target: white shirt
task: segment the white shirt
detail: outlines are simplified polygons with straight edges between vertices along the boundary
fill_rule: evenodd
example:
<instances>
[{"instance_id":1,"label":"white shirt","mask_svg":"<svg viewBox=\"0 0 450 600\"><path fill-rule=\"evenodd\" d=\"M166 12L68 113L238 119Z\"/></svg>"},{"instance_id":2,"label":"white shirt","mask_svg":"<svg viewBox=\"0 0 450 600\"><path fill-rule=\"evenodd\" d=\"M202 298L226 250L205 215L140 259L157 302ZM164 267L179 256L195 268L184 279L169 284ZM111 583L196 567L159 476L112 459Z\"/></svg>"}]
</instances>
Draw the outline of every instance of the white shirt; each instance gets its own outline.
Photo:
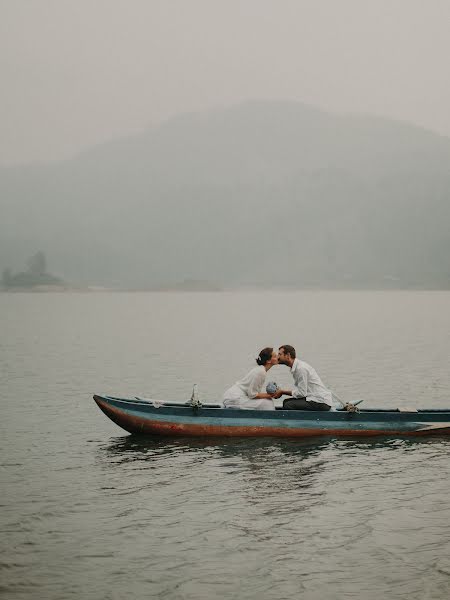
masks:
<instances>
[{"instance_id":1,"label":"white shirt","mask_svg":"<svg viewBox=\"0 0 450 600\"><path fill-rule=\"evenodd\" d=\"M307 401L312 401L320 403L324 403L333 407L332 392L326 388L314 368L307 363L298 359L295 359L291 369L291 371L294 381L293 397L298 398L305 397Z\"/></svg>"},{"instance_id":2,"label":"white shirt","mask_svg":"<svg viewBox=\"0 0 450 600\"><path fill-rule=\"evenodd\" d=\"M236 400L243 399L241 400L253 399L257 395L263 391L266 377L266 369L263 365L255 367L240 380L228 389L224 394L223 401L230 400Z\"/></svg>"}]
</instances>

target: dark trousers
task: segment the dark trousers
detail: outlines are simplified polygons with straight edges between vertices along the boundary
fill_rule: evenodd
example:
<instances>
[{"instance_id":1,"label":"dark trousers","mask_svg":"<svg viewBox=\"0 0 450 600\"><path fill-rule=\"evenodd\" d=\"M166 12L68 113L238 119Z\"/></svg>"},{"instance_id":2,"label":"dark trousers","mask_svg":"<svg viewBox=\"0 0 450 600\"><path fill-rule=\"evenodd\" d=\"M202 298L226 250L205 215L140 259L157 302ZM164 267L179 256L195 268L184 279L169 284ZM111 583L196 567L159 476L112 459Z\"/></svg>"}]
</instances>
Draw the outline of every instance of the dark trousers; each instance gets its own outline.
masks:
<instances>
[{"instance_id":1,"label":"dark trousers","mask_svg":"<svg viewBox=\"0 0 450 600\"><path fill-rule=\"evenodd\" d=\"M320 403L312 401L307 401L306 398L286 398L283 402L283 410L302 410L325 411L329 411L331 407L324 403Z\"/></svg>"}]
</instances>

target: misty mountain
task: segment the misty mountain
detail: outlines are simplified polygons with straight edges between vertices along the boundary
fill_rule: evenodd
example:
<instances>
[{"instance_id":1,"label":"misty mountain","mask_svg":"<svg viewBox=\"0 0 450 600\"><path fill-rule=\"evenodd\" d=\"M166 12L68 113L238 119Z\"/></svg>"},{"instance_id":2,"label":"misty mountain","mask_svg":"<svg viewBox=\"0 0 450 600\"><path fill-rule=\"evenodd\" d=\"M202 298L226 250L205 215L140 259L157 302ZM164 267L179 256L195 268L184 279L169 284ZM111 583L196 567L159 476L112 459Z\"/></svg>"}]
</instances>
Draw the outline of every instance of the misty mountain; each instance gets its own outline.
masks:
<instances>
[{"instance_id":1,"label":"misty mountain","mask_svg":"<svg viewBox=\"0 0 450 600\"><path fill-rule=\"evenodd\" d=\"M368 116L334 115L294 102L253 102L226 109L179 116L145 132L97 146L72 159L57 163L0 169L0 268L18 269L38 249L45 252L51 271L74 283L146 288L186 280L208 280L226 285L246 284L314 286L450 287L450 139L402 122Z\"/></svg>"}]
</instances>

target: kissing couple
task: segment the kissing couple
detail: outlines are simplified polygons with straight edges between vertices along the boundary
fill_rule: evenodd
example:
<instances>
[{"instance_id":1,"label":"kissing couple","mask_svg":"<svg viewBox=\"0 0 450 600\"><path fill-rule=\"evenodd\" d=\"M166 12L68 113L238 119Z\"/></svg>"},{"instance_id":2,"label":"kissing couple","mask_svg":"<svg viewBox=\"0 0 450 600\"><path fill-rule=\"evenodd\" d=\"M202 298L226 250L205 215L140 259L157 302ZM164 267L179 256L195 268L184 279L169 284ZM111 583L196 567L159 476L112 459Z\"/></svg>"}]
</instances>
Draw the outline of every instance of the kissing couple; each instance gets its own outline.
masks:
<instances>
[{"instance_id":1,"label":"kissing couple","mask_svg":"<svg viewBox=\"0 0 450 600\"><path fill-rule=\"evenodd\" d=\"M333 406L333 396L331 391L325 386L314 368L304 361L297 358L295 348L290 345L283 345L279 347L278 352L271 347L267 347L262 350L256 359L257 366L250 370L247 374L228 389L223 396L224 408L262 410L275 410L274 400L286 396L283 402L283 410L302 410L329 411ZM271 382L265 386L267 372L276 364L286 365L290 368L293 379L292 389L280 389L275 383Z\"/></svg>"}]
</instances>

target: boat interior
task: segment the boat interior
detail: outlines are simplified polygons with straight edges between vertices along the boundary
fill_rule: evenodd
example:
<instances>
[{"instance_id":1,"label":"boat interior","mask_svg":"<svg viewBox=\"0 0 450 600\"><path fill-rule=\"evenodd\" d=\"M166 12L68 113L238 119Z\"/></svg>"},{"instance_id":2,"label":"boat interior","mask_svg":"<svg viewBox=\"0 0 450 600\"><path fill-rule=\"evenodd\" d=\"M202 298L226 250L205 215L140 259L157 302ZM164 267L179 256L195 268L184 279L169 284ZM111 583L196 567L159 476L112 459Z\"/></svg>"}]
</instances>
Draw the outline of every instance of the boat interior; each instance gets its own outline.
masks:
<instances>
[{"instance_id":1,"label":"boat interior","mask_svg":"<svg viewBox=\"0 0 450 600\"><path fill-rule=\"evenodd\" d=\"M450 408L436 409L417 409L413 407L397 407L395 408L359 408L357 412L364 413L432 413L437 414L450 412ZM166 406L191 407L191 402L184 402L186 403L157 401L160 406ZM132 402L138 401L144 403L152 403L151 399L136 397L133 399L113 398L111 399ZM201 406L208 409L225 409L221 404L202 403ZM334 412L345 412L345 409L338 409ZM283 410L281 406L274 408L278 411Z\"/></svg>"}]
</instances>

